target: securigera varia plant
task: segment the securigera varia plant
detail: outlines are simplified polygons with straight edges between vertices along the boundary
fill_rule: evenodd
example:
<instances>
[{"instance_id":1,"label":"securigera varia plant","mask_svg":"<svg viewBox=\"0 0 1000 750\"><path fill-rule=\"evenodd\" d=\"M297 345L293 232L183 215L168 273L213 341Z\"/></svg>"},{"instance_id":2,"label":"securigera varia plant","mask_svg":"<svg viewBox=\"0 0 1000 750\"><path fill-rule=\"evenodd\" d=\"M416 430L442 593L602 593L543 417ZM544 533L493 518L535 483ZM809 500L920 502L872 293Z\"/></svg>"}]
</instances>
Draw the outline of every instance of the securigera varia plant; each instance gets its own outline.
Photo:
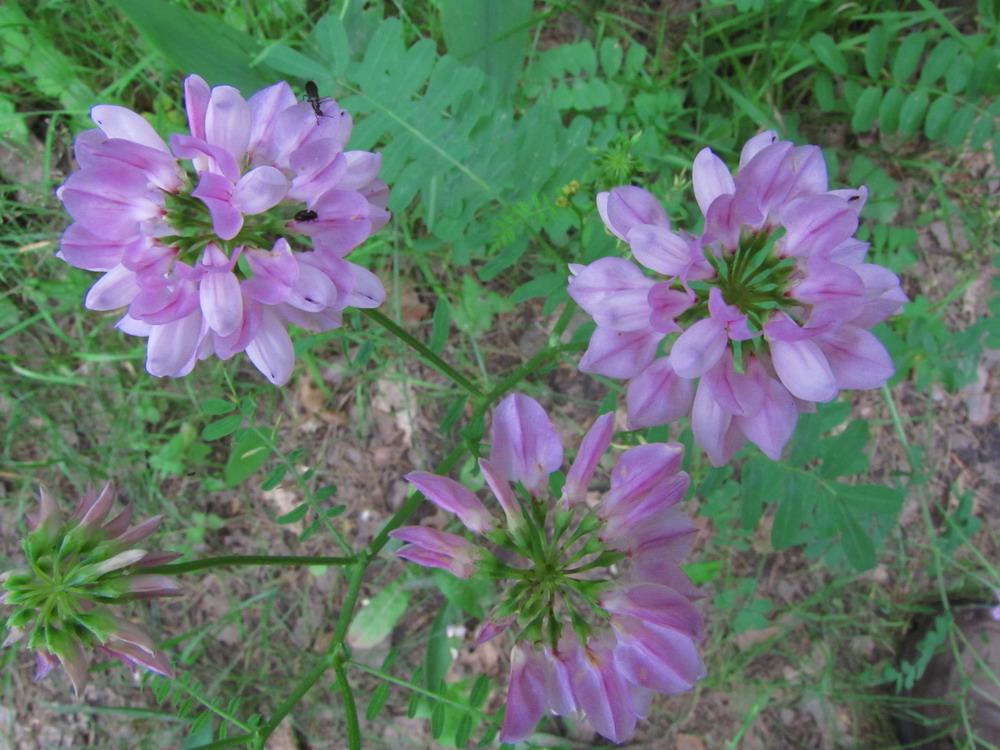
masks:
<instances>
[{"instance_id":1,"label":"securigera varia plant","mask_svg":"<svg viewBox=\"0 0 1000 750\"><path fill-rule=\"evenodd\" d=\"M692 543L697 527L675 507L686 491L690 478L680 468L684 449L678 444L646 444L623 451L610 475L610 488L595 502L587 490L613 435L613 414L602 415L588 431L560 489L556 478L563 462L563 445L544 409L529 397L513 394L500 403L493 418L491 459L478 462L483 475L504 514L502 519L489 510L471 490L446 477L416 471L405 478L440 508L455 514L466 528L503 549L503 563L482 544L455 534L418 526L402 527L389 534L407 543L396 554L419 564L444 569L460 577L482 574L506 582L499 603L482 627L476 645L506 632L512 636L511 671L500 741L511 743L527 738L546 712L588 721L597 732L615 742L624 742L647 712L654 693L676 693L690 689L705 673L696 645L703 637L703 619L691 602L700 595L679 565Z\"/></svg>"},{"instance_id":2,"label":"securigera varia plant","mask_svg":"<svg viewBox=\"0 0 1000 750\"><path fill-rule=\"evenodd\" d=\"M628 259L605 257L586 266L572 265L569 293L593 318L598 325L580 365L581 370L629 380L627 395L629 429L668 424L689 413L695 439L716 466L728 462L747 438L776 460L795 428L798 413L835 398L841 389L879 388L895 371L886 349L868 329L898 310L906 299L893 272L864 260L870 245L855 238L868 190L828 190L827 168L818 146L796 147L768 130L745 144L735 176L710 149L701 150L693 164L693 191L706 220L700 236L672 232L666 212L649 192L631 185L598 195L598 210L610 232L628 244L636 261L657 276L650 276ZM657 356L664 342L668 353Z\"/></svg>"},{"instance_id":3,"label":"securigera varia plant","mask_svg":"<svg viewBox=\"0 0 1000 750\"><path fill-rule=\"evenodd\" d=\"M79 268L103 272L86 297L85 306L94 310L128 309L116 326L128 334L148 337L146 369L155 376L183 376L212 353L225 360L244 349L252 362L273 384L287 382L295 360L287 324L322 332L340 325L344 307L376 307L386 298L383 286L371 272L343 258L388 221L388 189L377 177L382 161L377 153L344 150L352 129L352 118L331 100L300 102L284 81L244 98L231 86L210 87L196 74L185 79L185 100L190 134L171 134L168 145L143 117L121 106L98 105L90 113L98 128L81 133L74 146L79 167L56 192L75 222L62 235L58 257ZM301 251L302 240L311 241L312 248Z\"/></svg>"},{"instance_id":4,"label":"securigera varia plant","mask_svg":"<svg viewBox=\"0 0 1000 750\"><path fill-rule=\"evenodd\" d=\"M133 600L178 595L181 591L172 577L143 573L143 569L169 562L180 555L170 552L151 552L136 547L158 528L162 516L151 517L133 526L131 504L105 524L116 495L110 482L98 493L90 487L72 514L65 518L53 497L43 487L40 492L40 510L36 518L28 517L30 532L22 542L28 566L4 572L0 578L0 603L14 609L6 620L7 635L4 646L21 641L37 654L36 681L61 664L70 677L75 693L80 696L88 680L88 648L129 665L172 676L169 662L143 627L112 612L110 606Z\"/></svg>"}]
</instances>

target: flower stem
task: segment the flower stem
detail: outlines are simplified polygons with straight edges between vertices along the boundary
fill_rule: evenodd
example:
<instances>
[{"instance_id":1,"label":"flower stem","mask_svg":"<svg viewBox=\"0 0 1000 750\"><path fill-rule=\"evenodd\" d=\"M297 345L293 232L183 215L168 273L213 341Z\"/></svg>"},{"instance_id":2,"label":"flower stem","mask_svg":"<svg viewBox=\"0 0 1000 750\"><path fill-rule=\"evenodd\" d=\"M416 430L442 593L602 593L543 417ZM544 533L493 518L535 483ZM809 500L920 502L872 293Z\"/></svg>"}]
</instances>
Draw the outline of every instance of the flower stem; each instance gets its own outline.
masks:
<instances>
[{"instance_id":1,"label":"flower stem","mask_svg":"<svg viewBox=\"0 0 1000 750\"><path fill-rule=\"evenodd\" d=\"M333 665L337 680L343 699L348 732L348 744L349 750L361 750L360 731L356 705L351 687L344 668L344 656L342 651L333 657Z\"/></svg>"},{"instance_id":2,"label":"flower stem","mask_svg":"<svg viewBox=\"0 0 1000 750\"><path fill-rule=\"evenodd\" d=\"M372 308L361 308L360 312L374 321L401 340L417 352L429 364L452 380L456 384L464 389L477 399L481 399L485 396L478 387L425 345L384 314Z\"/></svg>"},{"instance_id":3,"label":"flower stem","mask_svg":"<svg viewBox=\"0 0 1000 750\"><path fill-rule=\"evenodd\" d=\"M233 555L206 558L184 562L163 564L142 569L141 574L176 575L216 567L235 566L280 565L296 566L301 565L348 565L357 562L357 557L347 557L276 555Z\"/></svg>"}]
</instances>

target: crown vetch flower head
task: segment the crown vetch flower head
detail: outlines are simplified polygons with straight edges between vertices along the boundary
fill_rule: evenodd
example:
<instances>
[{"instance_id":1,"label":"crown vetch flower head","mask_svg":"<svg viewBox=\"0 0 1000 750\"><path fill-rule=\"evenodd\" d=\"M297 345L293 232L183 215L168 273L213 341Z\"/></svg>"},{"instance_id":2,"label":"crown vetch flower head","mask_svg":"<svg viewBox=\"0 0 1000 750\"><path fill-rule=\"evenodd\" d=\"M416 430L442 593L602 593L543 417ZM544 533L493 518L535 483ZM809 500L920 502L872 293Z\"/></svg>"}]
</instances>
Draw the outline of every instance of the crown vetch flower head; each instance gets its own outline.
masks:
<instances>
[{"instance_id":1,"label":"crown vetch flower head","mask_svg":"<svg viewBox=\"0 0 1000 750\"><path fill-rule=\"evenodd\" d=\"M210 87L196 74L185 79L185 98L190 134L174 134L167 144L141 115L116 105L97 105L90 113L98 128L80 134L74 148L79 167L56 192L75 222L64 232L57 256L76 267L104 273L87 294L85 306L95 310L126 310L117 327L129 334L148 337L146 369L155 376L182 376L211 354L226 360L242 350L273 384L288 381L295 361L287 324L321 332L339 326L344 307L376 307L386 298L381 282L369 271L343 258L388 221L386 185L376 177L381 163L377 153L344 150L352 128L351 117L331 100L322 101L320 116L283 81L245 98L233 86Z\"/></svg>"},{"instance_id":2,"label":"crown vetch flower head","mask_svg":"<svg viewBox=\"0 0 1000 750\"><path fill-rule=\"evenodd\" d=\"M688 689L705 674L696 646L703 636L702 618L691 602L700 595L678 565L690 548L696 527L677 507L690 481L681 468L683 448L677 444L646 444L625 450L611 472L610 488L594 508L587 504L587 491L613 438L613 414L599 416L584 437L558 497L545 499L554 473L563 466L563 443L540 403L517 393L501 401L494 415L490 458L480 460L480 468L503 513L503 522L467 488L450 479L416 471L405 477L436 505L456 515L469 532L477 533L522 559L510 566L464 537L421 527L404 527L389 534L408 543L396 554L426 567L439 567L465 578L477 572L509 581L500 603L483 624L476 645L508 632L514 639L505 717L499 739L509 744L526 738L546 712L586 718L597 732L618 743L628 738L655 692L672 693ZM623 225L657 213L632 192L606 209Z\"/></svg>"},{"instance_id":3,"label":"crown vetch flower head","mask_svg":"<svg viewBox=\"0 0 1000 750\"><path fill-rule=\"evenodd\" d=\"M128 664L172 677L171 665L144 628L113 613L108 606L128 600L180 595L178 584L169 576L142 573L142 569L174 560L180 555L168 552L150 552L137 548L159 525L161 516L150 518L132 527L132 505L107 520L116 495L110 482L98 493L90 487L67 518L44 486L40 491L40 513L28 519L31 530L22 543L29 565L2 573L2 604L14 609L6 620L7 636L4 646L23 640L38 656L37 680L47 675L55 666L62 665L71 679L75 691L79 696L87 683L86 649L90 648Z\"/></svg>"},{"instance_id":4,"label":"crown vetch flower head","mask_svg":"<svg viewBox=\"0 0 1000 750\"><path fill-rule=\"evenodd\" d=\"M899 309L906 299L893 272L864 260L869 245L854 238L868 190L829 190L825 162L817 146L796 147L768 130L745 144L735 176L711 149L702 149L693 162L693 188L706 224L700 237L672 231L666 213L650 193L632 185L598 195L597 208L609 231L628 244L637 264L621 258L602 258L586 266L571 265L570 294L598 324L580 364L582 370L630 380L627 396L630 429L666 424L690 413L694 437L717 466L727 461L748 438L772 458L778 458L795 425L799 412L835 398L840 390L879 387L895 372L885 347L867 330ZM657 356L666 341L666 356Z\"/></svg>"}]
</instances>

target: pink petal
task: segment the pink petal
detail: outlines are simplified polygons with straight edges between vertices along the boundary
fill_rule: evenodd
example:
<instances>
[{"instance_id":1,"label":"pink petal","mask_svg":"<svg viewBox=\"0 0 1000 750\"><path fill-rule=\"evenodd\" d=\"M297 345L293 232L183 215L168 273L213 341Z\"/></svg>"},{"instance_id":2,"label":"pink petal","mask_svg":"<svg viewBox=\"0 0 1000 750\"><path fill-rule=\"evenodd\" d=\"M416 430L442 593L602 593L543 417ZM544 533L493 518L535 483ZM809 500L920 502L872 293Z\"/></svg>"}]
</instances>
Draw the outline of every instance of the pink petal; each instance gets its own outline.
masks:
<instances>
[{"instance_id":1,"label":"pink petal","mask_svg":"<svg viewBox=\"0 0 1000 750\"><path fill-rule=\"evenodd\" d=\"M616 187L608 193L598 193L597 201L599 213L607 228L620 239L625 240L630 230L635 226L645 224L658 226L669 230L669 219L666 212L654 196L646 190L633 186Z\"/></svg>"},{"instance_id":2,"label":"pink petal","mask_svg":"<svg viewBox=\"0 0 1000 750\"><path fill-rule=\"evenodd\" d=\"M270 309L264 309L261 322L253 339L247 344L246 351L252 363L275 385L284 385L290 377L294 366L294 350L285 326Z\"/></svg>"},{"instance_id":3,"label":"pink petal","mask_svg":"<svg viewBox=\"0 0 1000 750\"><path fill-rule=\"evenodd\" d=\"M694 395L694 380L682 378L676 374L670 362L670 357L662 357L657 359L629 382L627 393L627 406L628 412L627 429L632 430L672 423L685 415L690 411Z\"/></svg>"},{"instance_id":4,"label":"pink petal","mask_svg":"<svg viewBox=\"0 0 1000 750\"><path fill-rule=\"evenodd\" d=\"M805 401L826 402L833 400L838 392L837 380L824 353L813 340L805 339L797 341L773 340L769 342L774 368L782 383L792 395Z\"/></svg>"},{"instance_id":5,"label":"pink petal","mask_svg":"<svg viewBox=\"0 0 1000 750\"><path fill-rule=\"evenodd\" d=\"M797 422L798 413L792 396L780 382L769 376L758 361L752 360L747 372L761 387L763 394L761 408L754 415L739 419L740 430L769 457L775 460L780 460L783 448L792 435Z\"/></svg>"},{"instance_id":6,"label":"pink petal","mask_svg":"<svg viewBox=\"0 0 1000 750\"><path fill-rule=\"evenodd\" d=\"M211 91L207 83L199 75L191 74L184 79L185 104L190 132L193 137L204 140L206 135L205 122L208 105L211 95Z\"/></svg>"},{"instance_id":7,"label":"pink petal","mask_svg":"<svg viewBox=\"0 0 1000 750\"><path fill-rule=\"evenodd\" d=\"M646 224L637 224L629 231L626 238L636 260L646 268L668 276L679 276L696 260L691 245L675 233L661 226Z\"/></svg>"},{"instance_id":8,"label":"pink petal","mask_svg":"<svg viewBox=\"0 0 1000 750\"><path fill-rule=\"evenodd\" d=\"M560 439L543 407L536 400L521 394L511 394L501 401L494 413L492 429L492 443L490 462L504 477L513 482L520 482L532 495L537 496L547 485L549 475L560 468L563 458L563 447Z\"/></svg>"},{"instance_id":9,"label":"pink petal","mask_svg":"<svg viewBox=\"0 0 1000 750\"><path fill-rule=\"evenodd\" d=\"M253 215L265 212L279 203L285 198L288 191L289 183L283 174L273 166L260 166L244 174L237 183L232 195L232 204L246 215Z\"/></svg>"},{"instance_id":10,"label":"pink petal","mask_svg":"<svg viewBox=\"0 0 1000 750\"><path fill-rule=\"evenodd\" d=\"M508 526L513 529L517 529L523 525L523 514L519 503L507 479L486 459L481 458L478 462L481 472L486 482L505 514Z\"/></svg>"},{"instance_id":11,"label":"pink petal","mask_svg":"<svg viewBox=\"0 0 1000 750\"><path fill-rule=\"evenodd\" d=\"M530 645L520 641L511 651L511 667L504 718L499 738L502 743L514 744L528 737L544 714L548 704L546 696L544 663Z\"/></svg>"},{"instance_id":12,"label":"pink petal","mask_svg":"<svg viewBox=\"0 0 1000 750\"><path fill-rule=\"evenodd\" d=\"M85 299L85 308L93 310L111 310L126 306L130 303L140 291L135 273L127 269L121 264L111 269L95 282L88 292Z\"/></svg>"},{"instance_id":13,"label":"pink petal","mask_svg":"<svg viewBox=\"0 0 1000 750\"><path fill-rule=\"evenodd\" d=\"M734 180L730 171L723 161L708 148L704 148L698 153L693 163L693 186L696 199L703 215L707 215L709 208L718 196L732 194L736 192Z\"/></svg>"},{"instance_id":14,"label":"pink petal","mask_svg":"<svg viewBox=\"0 0 1000 750\"><path fill-rule=\"evenodd\" d=\"M210 144L221 147L230 153L237 162L243 158L249 143L251 121L250 108L237 89L230 86L217 86L212 89L205 117L205 140Z\"/></svg>"},{"instance_id":15,"label":"pink petal","mask_svg":"<svg viewBox=\"0 0 1000 750\"><path fill-rule=\"evenodd\" d=\"M570 296L586 311L591 314L598 325L616 331L629 331L649 328L650 309L647 298L650 289L656 283L646 276L631 262L617 257L605 257L583 268L570 280L569 289Z\"/></svg>"},{"instance_id":16,"label":"pink petal","mask_svg":"<svg viewBox=\"0 0 1000 750\"><path fill-rule=\"evenodd\" d=\"M686 378L700 377L718 362L725 352L728 340L724 321L709 318L697 321L681 334L671 347L670 360L674 371L680 376Z\"/></svg>"},{"instance_id":17,"label":"pink petal","mask_svg":"<svg viewBox=\"0 0 1000 750\"><path fill-rule=\"evenodd\" d=\"M837 387L841 389L865 389L881 387L896 372L892 360L884 346L875 335L868 331L853 325L846 325L836 330L825 334L814 339L821 350L836 380Z\"/></svg>"},{"instance_id":18,"label":"pink petal","mask_svg":"<svg viewBox=\"0 0 1000 750\"><path fill-rule=\"evenodd\" d=\"M473 492L457 482L449 478L425 472L411 472L403 478L415 487L431 501L447 512L454 513L469 530L478 533L486 533L494 528L493 517Z\"/></svg>"},{"instance_id":19,"label":"pink petal","mask_svg":"<svg viewBox=\"0 0 1000 750\"><path fill-rule=\"evenodd\" d=\"M614 378L626 379L632 377L640 372L651 363L656 355L658 345L665 335L654 331L615 331L598 326L592 336L589 347L580 361L579 368L582 372L591 372Z\"/></svg>"},{"instance_id":20,"label":"pink petal","mask_svg":"<svg viewBox=\"0 0 1000 750\"><path fill-rule=\"evenodd\" d=\"M607 413L598 418L584 437L576 457L566 476L563 492L562 501L566 507L571 507L585 500L588 487L600 460L609 447L614 431L614 413Z\"/></svg>"},{"instance_id":21,"label":"pink petal","mask_svg":"<svg viewBox=\"0 0 1000 750\"><path fill-rule=\"evenodd\" d=\"M150 123L140 115L122 106L102 104L92 107L90 114L92 119L105 134L109 138L127 140L147 146L161 152L170 153L167 145Z\"/></svg>"},{"instance_id":22,"label":"pink petal","mask_svg":"<svg viewBox=\"0 0 1000 750\"><path fill-rule=\"evenodd\" d=\"M778 141L778 135L776 131L772 130L767 130L749 139L744 146L741 152L739 163L739 169L743 169L760 151Z\"/></svg>"},{"instance_id":23,"label":"pink petal","mask_svg":"<svg viewBox=\"0 0 1000 750\"><path fill-rule=\"evenodd\" d=\"M183 318L163 325L153 326L148 340L146 366L147 371L156 377L167 376L179 376L188 372L193 368L198 347L203 337L202 330L202 316L199 310Z\"/></svg>"},{"instance_id":24,"label":"pink petal","mask_svg":"<svg viewBox=\"0 0 1000 750\"><path fill-rule=\"evenodd\" d=\"M213 172L202 171L200 175L199 183L190 195L202 200L208 208L211 216L215 233L221 240L230 240L238 234L243 225L243 216L240 210L232 205L232 195L233 185L227 178Z\"/></svg>"}]
</instances>

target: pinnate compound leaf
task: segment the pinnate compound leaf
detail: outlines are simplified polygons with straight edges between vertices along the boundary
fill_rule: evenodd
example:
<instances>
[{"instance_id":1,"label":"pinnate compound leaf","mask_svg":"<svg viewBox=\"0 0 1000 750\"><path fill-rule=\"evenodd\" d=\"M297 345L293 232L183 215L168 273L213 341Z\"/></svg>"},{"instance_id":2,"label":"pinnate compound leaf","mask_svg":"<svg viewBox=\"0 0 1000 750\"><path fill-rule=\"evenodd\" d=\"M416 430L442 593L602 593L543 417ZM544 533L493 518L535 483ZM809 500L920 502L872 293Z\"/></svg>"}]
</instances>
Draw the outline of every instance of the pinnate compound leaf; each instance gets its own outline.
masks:
<instances>
[{"instance_id":1,"label":"pinnate compound leaf","mask_svg":"<svg viewBox=\"0 0 1000 750\"><path fill-rule=\"evenodd\" d=\"M927 90L918 88L911 92L906 98L900 110L899 131L909 136L915 135L923 122L929 103L929 95Z\"/></svg>"},{"instance_id":2,"label":"pinnate compound leaf","mask_svg":"<svg viewBox=\"0 0 1000 750\"><path fill-rule=\"evenodd\" d=\"M388 699L390 686L388 682L383 682L377 686L373 692L365 713L365 716L368 721L372 721L376 718Z\"/></svg>"},{"instance_id":3,"label":"pinnate compound leaf","mask_svg":"<svg viewBox=\"0 0 1000 750\"><path fill-rule=\"evenodd\" d=\"M854 108L851 126L854 131L860 133L868 131L873 125L877 117L882 99L882 89L878 86L874 86L865 89L859 96Z\"/></svg>"},{"instance_id":4,"label":"pinnate compound leaf","mask_svg":"<svg viewBox=\"0 0 1000 750\"><path fill-rule=\"evenodd\" d=\"M953 98L946 95L937 98L929 107L924 125L924 131L927 138L934 140L938 139L944 132L948 125L950 120L955 112L955 104Z\"/></svg>"},{"instance_id":5,"label":"pinnate compound leaf","mask_svg":"<svg viewBox=\"0 0 1000 750\"><path fill-rule=\"evenodd\" d=\"M236 408L236 404L228 400L217 398L206 398L201 403L202 412L206 415L212 416L216 416L229 413Z\"/></svg>"},{"instance_id":6,"label":"pinnate compound leaf","mask_svg":"<svg viewBox=\"0 0 1000 750\"><path fill-rule=\"evenodd\" d=\"M951 94L958 94L965 90L971 77L974 65L973 59L968 54L959 54L952 62L947 71L945 78L946 91Z\"/></svg>"},{"instance_id":7,"label":"pinnate compound leaf","mask_svg":"<svg viewBox=\"0 0 1000 750\"><path fill-rule=\"evenodd\" d=\"M832 38L827 34L820 32L813 35L810 40L810 45L820 62L836 75L846 75L848 68L843 54Z\"/></svg>"},{"instance_id":8,"label":"pinnate compound leaf","mask_svg":"<svg viewBox=\"0 0 1000 750\"><path fill-rule=\"evenodd\" d=\"M242 415L234 414L211 423L204 428L202 432L202 438L207 441L212 441L231 434L239 428L243 419Z\"/></svg>"},{"instance_id":9,"label":"pinnate compound leaf","mask_svg":"<svg viewBox=\"0 0 1000 750\"><path fill-rule=\"evenodd\" d=\"M929 88L943 76L959 53L961 48L953 38L945 38L939 42L929 54L923 64L919 79L919 84Z\"/></svg>"},{"instance_id":10,"label":"pinnate compound leaf","mask_svg":"<svg viewBox=\"0 0 1000 750\"><path fill-rule=\"evenodd\" d=\"M881 103L879 109L879 127L883 134L889 135L894 133L899 129L900 123L900 115L903 104L906 97L902 90L896 86L888 90Z\"/></svg>"},{"instance_id":11,"label":"pinnate compound leaf","mask_svg":"<svg viewBox=\"0 0 1000 750\"><path fill-rule=\"evenodd\" d=\"M497 81L500 96L505 97L512 91L524 61L532 17L532 1L526 0L439 0L438 4L443 35L449 52L465 64L477 66Z\"/></svg>"},{"instance_id":12,"label":"pinnate compound leaf","mask_svg":"<svg viewBox=\"0 0 1000 750\"><path fill-rule=\"evenodd\" d=\"M921 32L915 32L905 36L896 53L892 66L892 76L898 84L906 83L916 70L920 62L926 42L926 36Z\"/></svg>"},{"instance_id":13,"label":"pinnate compound leaf","mask_svg":"<svg viewBox=\"0 0 1000 750\"><path fill-rule=\"evenodd\" d=\"M258 434L248 429L238 431L233 439L229 457L223 471L225 481L230 487L239 484L257 472L270 455L269 447Z\"/></svg>"},{"instance_id":14,"label":"pinnate compound leaf","mask_svg":"<svg viewBox=\"0 0 1000 750\"><path fill-rule=\"evenodd\" d=\"M882 68L887 54L890 37L890 32L887 26L881 25L872 28L868 33L865 46L865 69L871 79L878 79L882 77Z\"/></svg>"}]
</instances>

